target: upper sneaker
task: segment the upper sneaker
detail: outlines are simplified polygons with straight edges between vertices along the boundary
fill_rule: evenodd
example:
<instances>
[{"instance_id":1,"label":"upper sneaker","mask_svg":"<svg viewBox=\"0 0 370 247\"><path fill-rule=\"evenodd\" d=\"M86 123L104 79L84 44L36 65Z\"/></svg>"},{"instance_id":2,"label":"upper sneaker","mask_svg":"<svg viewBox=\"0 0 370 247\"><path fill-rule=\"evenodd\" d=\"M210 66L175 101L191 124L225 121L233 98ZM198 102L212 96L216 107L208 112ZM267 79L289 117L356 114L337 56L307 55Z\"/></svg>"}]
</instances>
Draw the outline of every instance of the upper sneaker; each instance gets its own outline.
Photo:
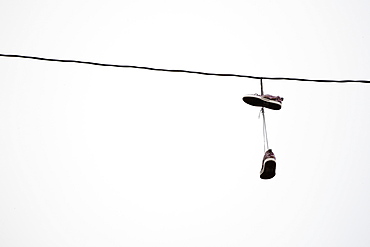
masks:
<instances>
[{"instance_id":1,"label":"upper sneaker","mask_svg":"<svg viewBox=\"0 0 370 247\"><path fill-rule=\"evenodd\" d=\"M276 166L276 158L274 154L271 149L270 149L266 151L265 154L263 158L262 166L260 174L260 178L263 179L270 179L274 177L276 173L275 174Z\"/></svg>"},{"instance_id":2,"label":"upper sneaker","mask_svg":"<svg viewBox=\"0 0 370 247\"><path fill-rule=\"evenodd\" d=\"M282 104L283 98L279 96L274 96L266 94L264 95L252 94L254 95L247 95L243 97L243 100L244 102L253 106L265 107L271 109L276 110L280 110L282 106Z\"/></svg>"}]
</instances>

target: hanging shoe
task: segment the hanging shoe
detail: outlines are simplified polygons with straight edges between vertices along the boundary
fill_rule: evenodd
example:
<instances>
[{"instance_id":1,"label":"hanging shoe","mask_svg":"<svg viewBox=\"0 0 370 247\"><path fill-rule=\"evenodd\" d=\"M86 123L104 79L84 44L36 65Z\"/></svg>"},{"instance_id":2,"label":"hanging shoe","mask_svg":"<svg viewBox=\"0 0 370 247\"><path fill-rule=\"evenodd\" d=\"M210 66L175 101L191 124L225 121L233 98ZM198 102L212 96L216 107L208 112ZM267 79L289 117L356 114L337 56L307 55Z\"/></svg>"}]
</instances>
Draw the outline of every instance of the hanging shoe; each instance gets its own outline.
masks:
<instances>
[{"instance_id":1,"label":"hanging shoe","mask_svg":"<svg viewBox=\"0 0 370 247\"><path fill-rule=\"evenodd\" d=\"M276 162L276 158L274 154L271 149L270 149L266 151L264 156L263 158L262 169L261 167L260 178L263 179L270 179L274 177L275 176Z\"/></svg>"},{"instance_id":2,"label":"hanging shoe","mask_svg":"<svg viewBox=\"0 0 370 247\"><path fill-rule=\"evenodd\" d=\"M253 106L263 107L275 110L280 110L282 106L283 97L268 95L269 94L261 95L255 94L253 95L247 95L243 97L243 100L244 102Z\"/></svg>"}]
</instances>

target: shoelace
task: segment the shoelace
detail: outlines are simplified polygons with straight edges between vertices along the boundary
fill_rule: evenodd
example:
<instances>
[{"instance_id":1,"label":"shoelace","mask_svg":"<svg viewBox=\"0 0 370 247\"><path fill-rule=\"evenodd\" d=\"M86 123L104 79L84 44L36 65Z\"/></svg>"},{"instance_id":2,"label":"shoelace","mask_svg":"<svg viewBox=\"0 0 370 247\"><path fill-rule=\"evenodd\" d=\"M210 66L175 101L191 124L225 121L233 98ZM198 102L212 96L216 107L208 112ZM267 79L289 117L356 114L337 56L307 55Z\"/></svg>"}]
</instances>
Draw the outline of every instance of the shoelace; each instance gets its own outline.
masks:
<instances>
[{"instance_id":1,"label":"shoelace","mask_svg":"<svg viewBox=\"0 0 370 247\"><path fill-rule=\"evenodd\" d=\"M269 150L268 140L267 133L266 122L265 117L264 108L262 107L259 113L259 116L258 117L259 119L262 112L263 124L263 132L264 148L265 153L268 149Z\"/></svg>"},{"instance_id":2,"label":"shoelace","mask_svg":"<svg viewBox=\"0 0 370 247\"><path fill-rule=\"evenodd\" d=\"M261 114L262 112L263 120L263 131L264 147L264 151L266 152L269 148L267 134L266 122L265 118L264 109L262 106L260 113ZM260 78L261 94L261 96L264 95L263 88L263 82L262 78Z\"/></svg>"}]
</instances>

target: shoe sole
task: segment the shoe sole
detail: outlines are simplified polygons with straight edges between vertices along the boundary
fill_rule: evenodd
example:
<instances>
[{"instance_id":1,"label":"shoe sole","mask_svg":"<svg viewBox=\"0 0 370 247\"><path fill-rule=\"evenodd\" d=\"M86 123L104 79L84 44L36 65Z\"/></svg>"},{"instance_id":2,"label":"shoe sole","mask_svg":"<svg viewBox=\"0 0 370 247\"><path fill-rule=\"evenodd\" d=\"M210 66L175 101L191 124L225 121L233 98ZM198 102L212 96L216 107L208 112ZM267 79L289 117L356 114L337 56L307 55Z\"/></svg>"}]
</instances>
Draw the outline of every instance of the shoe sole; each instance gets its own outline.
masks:
<instances>
[{"instance_id":1,"label":"shoe sole","mask_svg":"<svg viewBox=\"0 0 370 247\"><path fill-rule=\"evenodd\" d=\"M243 99L244 102L253 106L265 107L274 110L280 110L281 108L281 103L272 100L266 99L256 95L246 95L248 96L244 96Z\"/></svg>"},{"instance_id":2,"label":"shoe sole","mask_svg":"<svg viewBox=\"0 0 370 247\"><path fill-rule=\"evenodd\" d=\"M264 166L262 170L261 169L260 178L263 179L269 179L273 178L276 174L275 172L276 168L276 163L275 159L269 158L271 159L266 159L264 162Z\"/></svg>"}]
</instances>

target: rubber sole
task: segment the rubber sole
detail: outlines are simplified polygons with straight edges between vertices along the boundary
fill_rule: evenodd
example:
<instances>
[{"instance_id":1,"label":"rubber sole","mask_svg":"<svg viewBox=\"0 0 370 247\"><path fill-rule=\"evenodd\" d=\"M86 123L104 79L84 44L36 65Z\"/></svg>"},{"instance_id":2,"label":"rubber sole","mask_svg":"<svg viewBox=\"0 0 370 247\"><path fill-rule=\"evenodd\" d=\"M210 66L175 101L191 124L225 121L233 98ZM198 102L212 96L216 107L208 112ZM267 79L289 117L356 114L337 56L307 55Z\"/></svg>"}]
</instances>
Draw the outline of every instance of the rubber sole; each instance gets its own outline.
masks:
<instances>
[{"instance_id":1,"label":"rubber sole","mask_svg":"<svg viewBox=\"0 0 370 247\"><path fill-rule=\"evenodd\" d=\"M248 95L243 97L243 101L248 104L254 106L263 107L268 108L274 110L280 110L281 108L281 103L280 103L276 101L267 99L257 95Z\"/></svg>"},{"instance_id":2,"label":"rubber sole","mask_svg":"<svg viewBox=\"0 0 370 247\"><path fill-rule=\"evenodd\" d=\"M276 161L274 159L270 159L270 160L265 161L265 163L262 170L261 169L260 178L263 179L269 179L273 178L276 174L275 169L276 171Z\"/></svg>"}]
</instances>

